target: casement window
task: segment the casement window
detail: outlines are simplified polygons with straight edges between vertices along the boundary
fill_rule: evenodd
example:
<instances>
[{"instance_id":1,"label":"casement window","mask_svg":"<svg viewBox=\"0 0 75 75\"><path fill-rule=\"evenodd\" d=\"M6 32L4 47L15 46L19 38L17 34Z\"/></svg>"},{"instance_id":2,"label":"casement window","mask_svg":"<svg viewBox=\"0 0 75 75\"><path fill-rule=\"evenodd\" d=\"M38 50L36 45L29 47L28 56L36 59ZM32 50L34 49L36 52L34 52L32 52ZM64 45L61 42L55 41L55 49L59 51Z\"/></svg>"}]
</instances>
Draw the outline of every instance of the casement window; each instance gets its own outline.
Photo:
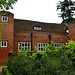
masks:
<instances>
[{"instance_id":1,"label":"casement window","mask_svg":"<svg viewBox=\"0 0 75 75\"><path fill-rule=\"evenodd\" d=\"M1 41L1 47L7 47L7 41Z\"/></svg>"},{"instance_id":2,"label":"casement window","mask_svg":"<svg viewBox=\"0 0 75 75\"><path fill-rule=\"evenodd\" d=\"M44 47L48 45L48 43L38 43L38 50L41 51L46 51L48 49L43 49Z\"/></svg>"},{"instance_id":3,"label":"casement window","mask_svg":"<svg viewBox=\"0 0 75 75\"><path fill-rule=\"evenodd\" d=\"M55 47L60 48L61 48L61 46L65 45L62 43L55 43Z\"/></svg>"},{"instance_id":4,"label":"casement window","mask_svg":"<svg viewBox=\"0 0 75 75\"><path fill-rule=\"evenodd\" d=\"M2 22L8 22L8 17L6 16L2 16Z\"/></svg>"},{"instance_id":5,"label":"casement window","mask_svg":"<svg viewBox=\"0 0 75 75\"><path fill-rule=\"evenodd\" d=\"M34 26L34 28L33 26L34 30L41 30L41 26Z\"/></svg>"},{"instance_id":6,"label":"casement window","mask_svg":"<svg viewBox=\"0 0 75 75\"><path fill-rule=\"evenodd\" d=\"M18 50L23 51L30 50L31 48L30 44L31 46L30 42L19 42L18 45Z\"/></svg>"}]
</instances>

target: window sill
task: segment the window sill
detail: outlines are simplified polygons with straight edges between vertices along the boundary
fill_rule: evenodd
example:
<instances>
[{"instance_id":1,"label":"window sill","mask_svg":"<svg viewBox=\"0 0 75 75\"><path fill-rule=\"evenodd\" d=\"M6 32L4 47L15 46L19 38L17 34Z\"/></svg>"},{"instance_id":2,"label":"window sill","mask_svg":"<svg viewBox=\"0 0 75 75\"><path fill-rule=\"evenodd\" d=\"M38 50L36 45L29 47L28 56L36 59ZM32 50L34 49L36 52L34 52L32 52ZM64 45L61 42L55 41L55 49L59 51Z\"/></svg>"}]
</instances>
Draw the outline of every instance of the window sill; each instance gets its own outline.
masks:
<instances>
[{"instance_id":1,"label":"window sill","mask_svg":"<svg viewBox=\"0 0 75 75\"><path fill-rule=\"evenodd\" d=\"M8 46L0 46L6 48Z\"/></svg>"},{"instance_id":2,"label":"window sill","mask_svg":"<svg viewBox=\"0 0 75 75\"><path fill-rule=\"evenodd\" d=\"M7 21L1 21L7 23L9 22Z\"/></svg>"}]
</instances>

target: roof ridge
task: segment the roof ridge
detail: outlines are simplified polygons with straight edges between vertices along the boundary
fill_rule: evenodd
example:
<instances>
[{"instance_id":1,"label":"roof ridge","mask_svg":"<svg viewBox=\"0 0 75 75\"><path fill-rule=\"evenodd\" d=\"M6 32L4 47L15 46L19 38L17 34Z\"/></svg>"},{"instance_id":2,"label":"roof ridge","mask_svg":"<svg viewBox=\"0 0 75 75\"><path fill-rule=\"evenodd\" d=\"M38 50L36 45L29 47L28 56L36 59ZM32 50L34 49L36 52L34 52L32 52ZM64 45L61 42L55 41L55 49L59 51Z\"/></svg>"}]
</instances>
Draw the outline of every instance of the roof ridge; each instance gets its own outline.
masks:
<instances>
[{"instance_id":1,"label":"roof ridge","mask_svg":"<svg viewBox=\"0 0 75 75\"><path fill-rule=\"evenodd\" d=\"M50 23L42 22L30 20L20 19L13 19L16 20L25 21L34 22L38 23L49 24L59 24L60 25L62 23Z\"/></svg>"}]
</instances>

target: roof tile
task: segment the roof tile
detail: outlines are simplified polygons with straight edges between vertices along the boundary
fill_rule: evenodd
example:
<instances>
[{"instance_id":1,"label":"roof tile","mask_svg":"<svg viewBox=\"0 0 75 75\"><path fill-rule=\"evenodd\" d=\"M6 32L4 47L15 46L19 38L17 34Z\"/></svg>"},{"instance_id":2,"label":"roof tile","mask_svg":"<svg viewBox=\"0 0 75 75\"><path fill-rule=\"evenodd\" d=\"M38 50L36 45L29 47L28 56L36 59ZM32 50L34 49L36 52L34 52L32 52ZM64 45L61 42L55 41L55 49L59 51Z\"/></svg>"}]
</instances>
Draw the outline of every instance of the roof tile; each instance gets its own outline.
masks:
<instances>
[{"instance_id":1,"label":"roof tile","mask_svg":"<svg viewBox=\"0 0 75 75\"><path fill-rule=\"evenodd\" d=\"M67 28L67 26L63 24L49 23L45 23L41 22L33 21L26 20L14 19L14 28L17 29L31 30L35 30L33 28L33 26L41 26L42 30L40 31L53 32L65 32L65 31Z\"/></svg>"}]
</instances>

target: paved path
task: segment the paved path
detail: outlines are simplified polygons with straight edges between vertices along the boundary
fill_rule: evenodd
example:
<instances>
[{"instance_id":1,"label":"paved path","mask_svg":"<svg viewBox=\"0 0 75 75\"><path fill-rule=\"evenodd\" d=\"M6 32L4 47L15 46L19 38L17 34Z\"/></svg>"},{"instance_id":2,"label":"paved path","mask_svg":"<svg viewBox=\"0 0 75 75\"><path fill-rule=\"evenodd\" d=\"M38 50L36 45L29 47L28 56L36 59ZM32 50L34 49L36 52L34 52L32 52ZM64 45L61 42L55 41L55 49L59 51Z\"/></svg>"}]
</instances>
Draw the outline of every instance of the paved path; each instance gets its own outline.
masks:
<instances>
[{"instance_id":1,"label":"paved path","mask_svg":"<svg viewBox=\"0 0 75 75\"><path fill-rule=\"evenodd\" d=\"M1 71L0 74L1 75L3 75Z\"/></svg>"},{"instance_id":2,"label":"paved path","mask_svg":"<svg viewBox=\"0 0 75 75\"><path fill-rule=\"evenodd\" d=\"M0 66L0 75L4 75L2 73L2 68L6 67L8 66Z\"/></svg>"}]
</instances>

